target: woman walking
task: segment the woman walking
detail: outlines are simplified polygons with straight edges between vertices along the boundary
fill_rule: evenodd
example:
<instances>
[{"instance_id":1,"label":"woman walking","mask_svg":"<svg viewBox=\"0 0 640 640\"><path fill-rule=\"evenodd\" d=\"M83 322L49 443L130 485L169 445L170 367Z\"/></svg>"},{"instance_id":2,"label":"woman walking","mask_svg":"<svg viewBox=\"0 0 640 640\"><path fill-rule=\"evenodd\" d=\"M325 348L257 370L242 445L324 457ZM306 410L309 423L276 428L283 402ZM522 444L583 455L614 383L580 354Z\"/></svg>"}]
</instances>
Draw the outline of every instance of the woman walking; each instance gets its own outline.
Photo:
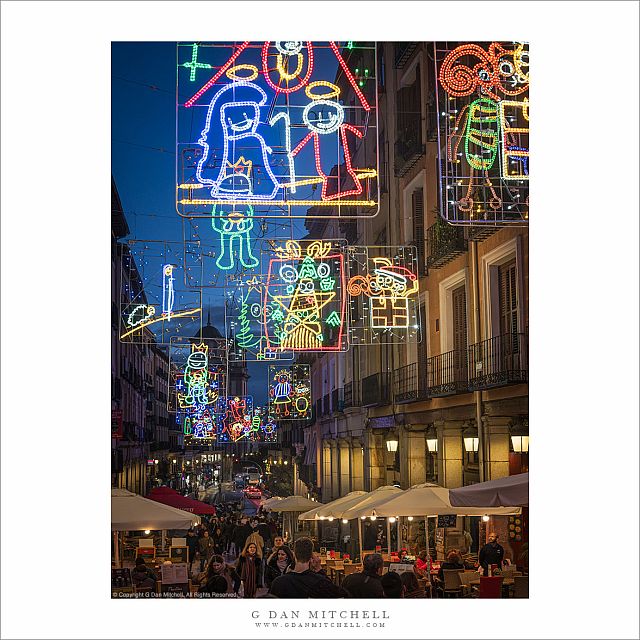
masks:
<instances>
[{"instance_id":1,"label":"woman walking","mask_svg":"<svg viewBox=\"0 0 640 640\"><path fill-rule=\"evenodd\" d=\"M253 542L247 542L238 559L237 566L237 571L242 581L244 592L244 598L254 598L257 590L257 586L262 582L262 569L261 556L259 554L257 545Z\"/></svg>"},{"instance_id":2,"label":"woman walking","mask_svg":"<svg viewBox=\"0 0 640 640\"><path fill-rule=\"evenodd\" d=\"M270 589L273 580L286 572L289 568L295 566L295 560L291 551L288 547L282 546L271 556L267 563L265 575L266 586Z\"/></svg>"},{"instance_id":3,"label":"woman walking","mask_svg":"<svg viewBox=\"0 0 640 640\"><path fill-rule=\"evenodd\" d=\"M240 587L241 581L240 577L234 568L225 564L222 555L215 554L212 557L207 569L205 582L198 591L212 594L216 593L237 594ZM226 581L226 590L223 592L216 590L216 584L221 576Z\"/></svg>"}]
</instances>

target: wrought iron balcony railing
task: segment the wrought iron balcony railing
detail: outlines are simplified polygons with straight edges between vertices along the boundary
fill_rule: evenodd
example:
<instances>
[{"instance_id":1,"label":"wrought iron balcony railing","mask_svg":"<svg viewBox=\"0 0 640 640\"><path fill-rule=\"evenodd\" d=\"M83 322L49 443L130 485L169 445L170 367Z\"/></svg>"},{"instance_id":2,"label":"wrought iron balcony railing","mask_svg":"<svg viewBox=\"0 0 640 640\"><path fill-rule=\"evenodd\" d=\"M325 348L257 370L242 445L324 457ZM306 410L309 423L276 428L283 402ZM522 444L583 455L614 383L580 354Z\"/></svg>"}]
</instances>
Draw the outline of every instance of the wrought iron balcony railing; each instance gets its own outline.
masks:
<instances>
[{"instance_id":1,"label":"wrought iron balcony railing","mask_svg":"<svg viewBox=\"0 0 640 640\"><path fill-rule=\"evenodd\" d=\"M425 153L425 146L422 140L422 125L420 112L418 106L418 113L401 128L398 131L398 136L395 143L395 159L394 172L396 177L403 177L418 161Z\"/></svg>"},{"instance_id":2,"label":"wrought iron balcony railing","mask_svg":"<svg viewBox=\"0 0 640 640\"><path fill-rule=\"evenodd\" d=\"M453 226L438 218L436 222L427 229L426 238L427 268L440 268L453 260L467 250L467 244L464 235L464 228L460 226Z\"/></svg>"},{"instance_id":3,"label":"wrought iron balcony railing","mask_svg":"<svg viewBox=\"0 0 640 640\"><path fill-rule=\"evenodd\" d=\"M390 400L390 375L387 373L378 373L365 377L362 381L362 406L367 407L389 404Z\"/></svg>"},{"instance_id":4,"label":"wrought iron balcony railing","mask_svg":"<svg viewBox=\"0 0 640 640\"><path fill-rule=\"evenodd\" d=\"M400 69L404 67L417 47L418 42L396 42L394 45L394 65L396 69Z\"/></svg>"},{"instance_id":5,"label":"wrought iron balcony railing","mask_svg":"<svg viewBox=\"0 0 640 640\"><path fill-rule=\"evenodd\" d=\"M468 347L469 367L469 382L471 390L480 390L512 384L528 383L528 335L523 333L511 333L501 335L472 345Z\"/></svg>"},{"instance_id":6,"label":"wrought iron balcony railing","mask_svg":"<svg viewBox=\"0 0 640 640\"><path fill-rule=\"evenodd\" d=\"M353 381L345 384L343 391L343 407L344 409L348 408L359 407L361 406L361 398L359 381Z\"/></svg>"},{"instance_id":7,"label":"wrought iron balcony railing","mask_svg":"<svg viewBox=\"0 0 640 640\"><path fill-rule=\"evenodd\" d=\"M432 357L427 360L427 392L430 397L442 397L466 392L469 390L468 385L468 377L467 354L465 350L454 350Z\"/></svg>"},{"instance_id":8,"label":"wrought iron balcony railing","mask_svg":"<svg viewBox=\"0 0 640 640\"><path fill-rule=\"evenodd\" d=\"M420 380L418 376L418 368L416 363L412 363L394 371L394 399L396 403L405 403L427 398L426 379Z\"/></svg>"}]
</instances>

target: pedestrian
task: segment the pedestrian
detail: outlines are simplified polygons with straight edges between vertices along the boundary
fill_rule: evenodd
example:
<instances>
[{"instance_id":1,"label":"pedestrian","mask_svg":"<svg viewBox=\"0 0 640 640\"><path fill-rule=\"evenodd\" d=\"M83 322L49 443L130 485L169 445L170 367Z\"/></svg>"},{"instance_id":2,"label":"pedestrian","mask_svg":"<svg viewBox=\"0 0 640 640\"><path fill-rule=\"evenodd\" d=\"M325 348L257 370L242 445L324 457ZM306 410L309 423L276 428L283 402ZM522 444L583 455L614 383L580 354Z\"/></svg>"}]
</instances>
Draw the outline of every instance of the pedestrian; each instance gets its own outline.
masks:
<instances>
[{"instance_id":1,"label":"pedestrian","mask_svg":"<svg viewBox=\"0 0 640 640\"><path fill-rule=\"evenodd\" d=\"M256 520L252 520L250 523L251 529L251 533L247 538L245 544L249 542L253 542L257 545L261 558L264 554L264 540L260 534L258 530L258 524Z\"/></svg>"},{"instance_id":2,"label":"pedestrian","mask_svg":"<svg viewBox=\"0 0 640 640\"><path fill-rule=\"evenodd\" d=\"M157 578L156 574L148 567L147 567L143 558L141 557L136 559L135 566L131 573L132 582L136 588L143 588L147 589L151 588L155 591Z\"/></svg>"},{"instance_id":3,"label":"pedestrian","mask_svg":"<svg viewBox=\"0 0 640 640\"><path fill-rule=\"evenodd\" d=\"M391 571L382 576L381 583L384 593L384 597L389 598L405 598L405 587L400 576L396 571Z\"/></svg>"},{"instance_id":4,"label":"pedestrian","mask_svg":"<svg viewBox=\"0 0 640 640\"><path fill-rule=\"evenodd\" d=\"M268 589L276 578L284 574L291 567L295 566L295 560L291 551L288 547L281 546L266 564L265 577L265 582Z\"/></svg>"},{"instance_id":5,"label":"pedestrian","mask_svg":"<svg viewBox=\"0 0 640 640\"><path fill-rule=\"evenodd\" d=\"M426 592L418 580L415 573L410 571L406 571L399 575L400 577L405 589L404 598L426 598Z\"/></svg>"},{"instance_id":6,"label":"pedestrian","mask_svg":"<svg viewBox=\"0 0 640 640\"><path fill-rule=\"evenodd\" d=\"M363 550L375 550L377 543L377 530L374 524L368 523L364 533L364 541Z\"/></svg>"},{"instance_id":7,"label":"pedestrian","mask_svg":"<svg viewBox=\"0 0 640 640\"><path fill-rule=\"evenodd\" d=\"M267 562L271 560L275 555L277 551L280 547L284 546L284 540L282 536L278 535L276 535L273 542L273 546L272 551L269 557L268 556Z\"/></svg>"},{"instance_id":8,"label":"pedestrian","mask_svg":"<svg viewBox=\"0 0 640 640\"><path fill-rule=\"evenodd\" d=\"M233 517L229 515L225 529L226 549L227 554L235 556L236 555L235 538L236 525Z\"/></svg>"},{"instance_id":9,"label":"pedestrian","mask_svg":"<svg viewBox=\"0 0 640 640\"><path fill-rule=\"evenodd\" d=\"M309 537L302 537L295 541L294 550L294 555L296 562L293 568L288 571L283 575L276 577L270 587L269 594L274 597L283 598L344 598L349 596L344 589L336 586L325 576L314 571L310 566L313 554L313 543Z\"/></svg>"},{"instance_id":10,"label":"pedestrian","mask_svg":"<svg viewBox=\"0 0 640 640\"><path fill-rule=\"evenodd\" d=\"M504 560L504 549L498 542L498 535L492 531L488 536L489 542L483 546L479 553L479 563L484 571L484 576L488 576L490 565L497 565L501 570Z\"/></svg>"},{"instance_id":11,"label":"pedestrian","mask_svg":"<svg viewBox=\"0 0 640 640\"><path fill-rule=\"evenodd\" d=\"M211 561L208 566L205 580L198 592L237 594L241 584L240 577L235 569L225 563L221 555L216 554L212 556ZM218 585L221 577L224 581L224 590L220 591Z\"/></svg>"},{"instance_id":12,"label":"pedestrian","mask_svg":"<svg viewBox=\"0 0 640 640\"><path fill-rule=\"evenodd\" d=\"M223 533L221 528L218 524L214 530L211 536L214 548L214 552L217 554L221 554L223 551Z\"/></svg>"},{"instance_id":13,"label":"pedestrian","mask_svg":"<svg viewBox=\"0 0 640 640\"><path fill-rule=\"evenodd\" d=\"M258 587L262 581L262 572L261 555L259 555L257 545L252 542L247 542L238 559L236 569L242 581L244 598L254 598Z\"/></svg>"},{"instance_id":14,"label":"pedestrian","mask_svg":"<svg viewBox=\"0 0 640 640\"><path fill-rule=\"evenodd\" d=\"M214 544L212 539L209 534L209 531L205 529L202 537L199 541L200 567L200 572L204 571L204 567L214 553Z\"/></svg>"},{"instance_id":15,"label":"pedestrian","mask_svg":"<svg viewBox=\"0 0 640 640\"><path fill-rule=\"evenodd\" d=\"M239 523L235 532L235 538L234 538L236 549L236 553L238 554L244 549L247 538L253 533L253 530L248 522L248 519L242 518Z\"/></svg>"},{"instance_id":16,"label":"pedestrian","mask_svg":"<svg viewBox=\"0 0 640 640\"><path fill-rule=\"evenodd\" d=\"M192 528L190 528L187 534L186 539L188 548L189 566L190 570L198 552L199 540L195 530Z\"/></svg>"},{"instance_id":17,"label":"pedestrian","mask_svg":"<svg viewBox=\"0 0 640 640\"><path fill-rule=\"evenodd\" d=\"M257 528L260 535L263 539L265 548L269 548L271 545L271 531L265 520L261 519L258 524Z\"/></svg>"},{"instance_id":18,"label":"pedestrian","mask_svg":"<svg viewBox=\"0 0 640 640\"><path fill-rule=\"evenodd\" d=\"M363 571L351 574L345 577L342 584L343 588L354 598L383 598L384 594L381 582L384 560L380 554L374 553L365 555L363 562Z\"/></svg>"}]
</instances>

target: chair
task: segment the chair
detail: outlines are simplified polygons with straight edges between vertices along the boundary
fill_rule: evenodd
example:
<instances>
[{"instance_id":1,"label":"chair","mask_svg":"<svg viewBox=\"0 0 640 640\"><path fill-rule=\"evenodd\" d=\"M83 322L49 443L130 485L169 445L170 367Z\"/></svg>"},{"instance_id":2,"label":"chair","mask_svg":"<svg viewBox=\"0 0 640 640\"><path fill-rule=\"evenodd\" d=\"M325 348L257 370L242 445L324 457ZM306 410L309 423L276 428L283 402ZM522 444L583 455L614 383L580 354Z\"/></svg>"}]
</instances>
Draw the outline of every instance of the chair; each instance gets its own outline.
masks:
<instances>
[{"instance_id":1,"label":"chair","mask_svg":"<svg viewBox=\"0 0 640 640\"><path fill-rule=\"evenodd\" d=\"M528 581L528 576L514 576L514 598L529 598Z\"/></svg>"},{"instance_id":2,"label":"chair","mask_svg":"<svg viewBox=\"0 0 640 640\"><path fill-rule=\"evenodd\" d=\"M460 571L456 570L444 570L443 573L444 579L444 583L442 591L445 598L447 594L451 597L461 597L463 590L460 578Z\"/></svg>"},{"instance_id":3,"label":"chair","mask_svg":"<svg viewBox=\"0 0 640 640\"><path fill-rule=\"evenodd\" d=\"M462 588L463 596L467 596L471 594L472 588L471 581L477 580L478 576L477 571L466 571L462 572L459 572L459 578Z\"/></svg>"},{"instance_id":4,"label":"chair","mask_svg":"<svg viewBox=\"0 0 640 640\"><path fill-rule=\"evenodd\" d=\"M498 599L502 597L502 588L503 576L494 576L490 577L480 576L480 585L478 597L482 599Z\"/></svg>"}]
</instances>

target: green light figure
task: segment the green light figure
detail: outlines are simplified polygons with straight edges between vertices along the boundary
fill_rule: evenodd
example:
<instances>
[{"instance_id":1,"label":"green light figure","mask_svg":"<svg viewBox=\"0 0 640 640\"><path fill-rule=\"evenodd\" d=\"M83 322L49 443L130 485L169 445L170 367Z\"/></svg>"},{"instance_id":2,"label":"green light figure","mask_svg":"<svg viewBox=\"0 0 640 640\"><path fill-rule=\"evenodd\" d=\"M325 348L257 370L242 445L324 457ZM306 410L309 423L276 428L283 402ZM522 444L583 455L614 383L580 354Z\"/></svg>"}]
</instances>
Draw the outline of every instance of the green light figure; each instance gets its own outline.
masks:
<instances>
[{"instance_id":1,"label":"green light figure","mask_svg":"<svg viewBox=\"0 0 640 640\"><path fill-rule=\"evenodd\" d=\"M215 204L212 211L212 228L220 234L220 254L216 260L216 266L222 270L228 270L234 268L235 260L234 245L238 245L237 250L238 259L243 267L248 269L258 266L259 262L252 254L249 234L254 224L252 205L247 205L247 214L233 211L223 218L217 217Z\"/></svg>"},{"instance_id":2,"label":"green light figure","mask_svg":"<svg viewBox=\"0 0 640 640\"><path fill-rule=\"evenodd\" d=\"M210 69L212 68L210 64L197 62L198 52L198 44L194 42L192 49L192 58L191 62L183 63L182 66L190 69L190 81L193 82L196 80L196 70L199 68L206 69Z\"/></svg>"}]
</instances>

